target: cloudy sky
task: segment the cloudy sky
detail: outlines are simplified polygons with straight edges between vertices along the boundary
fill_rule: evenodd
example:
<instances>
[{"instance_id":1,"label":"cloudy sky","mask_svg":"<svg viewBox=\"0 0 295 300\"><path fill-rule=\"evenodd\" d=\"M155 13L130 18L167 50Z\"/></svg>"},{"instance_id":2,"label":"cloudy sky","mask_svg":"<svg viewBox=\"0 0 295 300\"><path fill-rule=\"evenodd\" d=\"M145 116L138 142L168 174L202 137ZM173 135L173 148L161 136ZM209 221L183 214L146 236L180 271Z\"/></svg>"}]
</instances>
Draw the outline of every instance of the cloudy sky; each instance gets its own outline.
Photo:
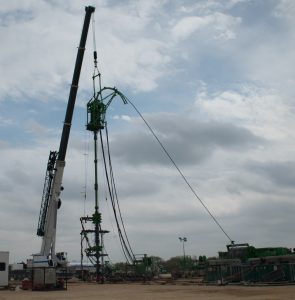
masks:
<instances>
[{"instance_id":1,"label":"cloudy sky","mask_svg":"<svg viewBox=\"0 0 295 300\"><path fill-rule=\"evenodd\" d=\"M133 102L145 117L198 194L234 241L247 242L257 247L276 246L294 247L295 142L295 89L295 2L291 0L241 0L209 1L169 0L109 1L0 0L0 165L0 250L10 250L12 261L21 261L40 250L41 240L36 235L45 172L49 151L58 149L71 80L83 21L85 4L96 6L95 23L96 43L104 86L115 86ZM177 237L187 237L186 252L190 255L216 255L229 241L189 190L131 106L115 99L107 113L113 165L121 209L129 239L135 253L155 255L165 258L182 254L182 246ZM58 215L57 251L67 251L70 260L80 260L80 216L92 212L94 204L92 135L85 131L86 116L85 103L92 97L93 45L92 32L90 28L67 155L63 184L65 188L62 197L63 203ZM123 261L109 201L105 199L106 184L100 159L100 205L103 218L103 228L111 231L105 238L106 249L113 261ZM85 184L87 193L85 203L83 194Z\"/></svg>"}]
</instances>

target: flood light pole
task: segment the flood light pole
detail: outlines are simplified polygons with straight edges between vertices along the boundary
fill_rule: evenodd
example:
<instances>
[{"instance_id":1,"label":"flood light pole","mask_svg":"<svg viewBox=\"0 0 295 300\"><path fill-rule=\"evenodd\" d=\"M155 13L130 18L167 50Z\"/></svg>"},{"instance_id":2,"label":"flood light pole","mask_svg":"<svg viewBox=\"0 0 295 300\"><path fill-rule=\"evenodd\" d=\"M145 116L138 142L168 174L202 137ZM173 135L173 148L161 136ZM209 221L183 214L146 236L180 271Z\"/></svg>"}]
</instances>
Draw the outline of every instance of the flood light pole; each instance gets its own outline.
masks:
<instances>
[{"instance_id":1,"label":"flood light pole","mask_svg":"<svg viewBox=\"0 0 295 300\"><path fill-rule=\"evenodd\" d=\"M180 242L182 242L183 248L183 255L185 261L185 248L184 243L187 242L187 238L185 237L179 237Z\"/></svg>"}]
</instances>

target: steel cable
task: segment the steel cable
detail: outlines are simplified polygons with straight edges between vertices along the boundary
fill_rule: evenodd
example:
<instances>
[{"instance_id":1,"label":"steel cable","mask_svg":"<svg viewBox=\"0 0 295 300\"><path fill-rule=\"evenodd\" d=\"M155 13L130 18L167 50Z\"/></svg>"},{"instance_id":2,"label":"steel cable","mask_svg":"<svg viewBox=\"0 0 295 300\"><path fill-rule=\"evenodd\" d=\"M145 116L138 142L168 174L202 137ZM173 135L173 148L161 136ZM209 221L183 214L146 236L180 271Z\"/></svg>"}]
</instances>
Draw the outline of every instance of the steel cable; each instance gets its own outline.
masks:
<instances>
[{"instance_id":1,"label":"steel cable","mask_svg":"<svg viewBox=\"0 0 295 300\"><path fill-rule=\"evenodd\" d=\"M148 128L151 133L157 141L160 146L164 152L176 169L191 191L201 204L210 216L225 235L233 245L234 242L227 233L221 225L208 208L202 200L197 194L180 169L160 140L154 131L148 123L140 112L136 107L127 97L122 94L119 96L123 96L126 101L131 105L138 114Z\"/></svg>"}]
</instances>

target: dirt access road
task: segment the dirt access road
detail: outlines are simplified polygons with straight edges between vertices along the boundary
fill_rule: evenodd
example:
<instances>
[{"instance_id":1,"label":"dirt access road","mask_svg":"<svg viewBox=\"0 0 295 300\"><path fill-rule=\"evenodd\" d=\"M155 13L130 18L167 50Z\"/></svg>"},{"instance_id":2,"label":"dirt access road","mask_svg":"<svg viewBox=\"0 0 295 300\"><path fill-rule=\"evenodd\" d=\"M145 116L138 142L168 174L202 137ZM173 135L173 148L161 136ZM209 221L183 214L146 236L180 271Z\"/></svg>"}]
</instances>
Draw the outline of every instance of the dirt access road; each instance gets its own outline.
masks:
<instances>
[{"instance_id":1,"label":"dirt access road","mask_svg":"<svg viewBox=\"0 0 295 300\"><path fill-rule=\"evenodd\" d=\"M259 287L233 286L209 286L187 285L157 285L153 284L149 285L139 284L107 284L101 285L77 283L75 284L68 284L68 291L54 291L44 292L16 290L17 291L0 290L0 300L25 300L34 299L39 300L62 299L78 300L85 299L90 300L94 299L113 300L176 300L216 300L248 299L255 300L282 300L295 299L295 286L279 286L271 287L267 286Z\"/></svg>"}]
</instances>

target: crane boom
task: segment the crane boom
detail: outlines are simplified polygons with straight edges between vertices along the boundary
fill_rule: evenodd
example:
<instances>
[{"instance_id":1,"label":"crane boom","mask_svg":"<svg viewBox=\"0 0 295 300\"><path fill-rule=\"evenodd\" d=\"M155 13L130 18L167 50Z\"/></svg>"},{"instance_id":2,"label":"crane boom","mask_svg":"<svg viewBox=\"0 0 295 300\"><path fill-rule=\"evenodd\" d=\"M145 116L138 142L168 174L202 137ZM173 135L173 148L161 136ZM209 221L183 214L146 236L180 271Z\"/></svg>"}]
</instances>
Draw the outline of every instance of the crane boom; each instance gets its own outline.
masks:
<instances>
[{"instance_id":1,"label":"crane boom","mask_svg":"<svg viewBox=\"0 0 295 300\"><path fill-rule=\"evenodd\" d=\"M62 134L60 143L58 159L60 161L64 161L65 159L67 148L70 131L72 119L74 108L78 86L80 75L84 54L87 36L91 17L92 13L95 11L95 7L89 6L85 8L86 12L81 37L80 44L78 50L75 67L69 97L68 102Z\"/></svg>"},{"instance_id":2,"label":"crane boom","mask_svg":"<svg viewBox=\"0 0 295 300\"><path fill-rule=\"evenodd\" d=\"M36 267L40 266L44 266L47 264L55 266L63 262L64 258L63 255L57 254L55 252L56 224L57 218L57 211L60 205L60 194L62 189L62 181L65 164L65 160L71 125L74 109L83 59L90 21L92 13L96 10L91 6L87 6L85 9L85 15L83 27L74 70L68 101L66 113L60 143L59 151L57 155L57 158L52 161L52 154L57 152L50 152L49 160L48 162L42 199L41 207L37 232L38 235L43 237L41 249L39 254L33 255L33 263Z\"/></svg>"}]
</instances>

